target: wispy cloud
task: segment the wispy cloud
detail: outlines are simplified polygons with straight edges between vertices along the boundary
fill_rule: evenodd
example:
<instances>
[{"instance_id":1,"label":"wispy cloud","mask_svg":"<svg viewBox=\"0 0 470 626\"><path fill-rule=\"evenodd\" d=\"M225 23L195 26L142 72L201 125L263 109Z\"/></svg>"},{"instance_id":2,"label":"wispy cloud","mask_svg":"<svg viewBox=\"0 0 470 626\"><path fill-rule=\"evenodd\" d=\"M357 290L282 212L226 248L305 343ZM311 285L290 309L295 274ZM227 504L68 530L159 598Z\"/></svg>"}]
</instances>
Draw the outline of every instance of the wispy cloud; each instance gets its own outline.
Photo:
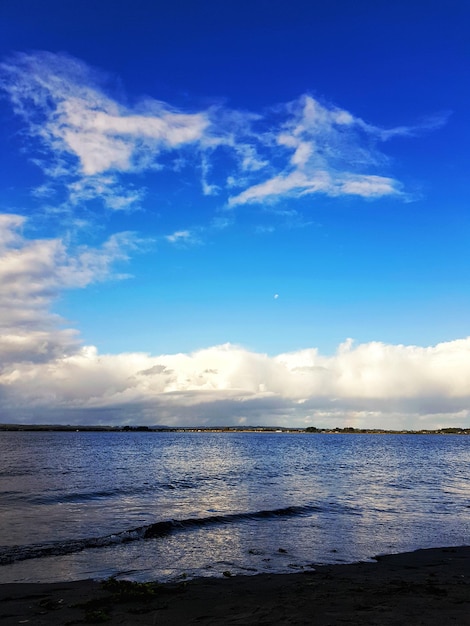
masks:
<instances>
[{"instance_id":1,"label":"wispy cloud","mask_svg":"<svg viewBox=\"0 0 470 626\"><path fill-rule=\"evenodd\" d=\"M172 244L183 246L192 245L198 245L204 242L211 233L224 230L233 224L233 217L217 216L207 225L197 225L187 229L176 231L164 237L166 241Z\"/></svg>"},{"instance_id":2,"label":"wispy cloud","mask_svg":"<svg viewBox=\"0 0 470 626\"><path fill-rule=\"evenodd\" d=\"M470 379L470 338L428 347L344 343L332 357L323 356L313 349L272 357L227 344L188 354L152 356L144 353L103 355L93 346L83 347L78 333L52 312L54 300L66 289L83 288L97 281L125 277L114 270L139 243L134 233L116 233L98 247L70 245L66 237L31 239L22 233L27 224L24 216L0 214L0 410L5 419L48 419L56 411L57 421L64 421L65 412L73 409L80 422L103 421L102 412L120 422L124 407L143 423L219 423L222 414L226 423L257 423L269 413L274 424L337 425L391 426L416 425L426 416L428 426L457 422L468 417ZM17 54L0 65L1 86L24 123L33 158L47 178L36 194L55 211L70 211L80 223L78 207L94 205L97 200L113 211L137 208L145 202L145 190L132 175L144 172L149 176L165 168L192 167L200 175L201 193L218 197L220 209L258 203L270 208L278 199L319 195L375 198L386 196L407 197L400 182L389 173L389 163L380 146L396 136L411 136L424 129L438 127L444 117L417 126L380 129L346 111L318 101L309 95L258 113L232 110L221 104L198 111L183 111L148 97L130 104L112 96L109 78L68 56L47 53ZM207 232L225 229L234 221L233 210L210 216L206 224L169 233L164 239L172 245L198 242ZM292 226L304 223L293 206L284 217ZM54 194L60 188L67 198L54 204Z\"/></svg>"},{"instance_id":3,"label":"wispy cloud","mask_svg":"<svg viewBox=\"0 0 470 626\"><path fill-rule=\"evenodd\" d=\"M108 174L85 177L73 181L68 184L68 203L73 206L84 205L95 198L99 198L105 207L114 210L126 210L139 208L145 196L146 190L143 188L135 188L132 184L125 187L119 181L116 175L108 173Z\"/></svg>"},{"instance_id":4,"label":"wispy cloud","mask_svg":"<svg viewBox=\"0 0 470 626\"><path fill-rule=\"evenodd\" d=\"M331 106L323 105L310 96L304 96L281 108L284 119L280 124L278 130L272 133L273 144L269 150L278 157L278 161L284 164L275 175L250 186L229 199L229 206L282 198L286 196L295 197L319 193L331 196L354 195L370 198L400 194L401 185L396 179L372 173L386 164L386 158L378 149L377 145L383 138L381 129L368 125L348 112ZM408 134L408 129L395 129L395 134Z\"/></svg>"},{"instance_id":5,"label":"wispy cloud","mask_svg":"<svg viewBox=\"0 0 470 626\"><path fill-rule=\"evenodd\" d=\"M32 55L19 54L2 64L3 86L9 94L17 112L23 116L30 125L31 130L49 146L60 153L74 155L83 174L91 176L112 170L124 171L137 170L149 167L160 153L200 140L209 122L204 113L189 114L176 111L164 103L149 99L142 101L134 109L130 109L107 96L99 86L96 74L80 61L69 57L43 52Z\"/></svg>"},{"instance_id":6,"label":"wispy cloud","mask_svg":"<svg viewBox=\"0 0 470 626\"><path fill-rule=\"evenodd\" d=\"M17 54L1 64L1 86L11 99L15 112L24 118L29 134L40 141L41 149L33 159L50 178L62 180L69 193L69 202L73 205L96 198L101 199L106 207L113 209L134 208L144 196L144 190L124 188L118 178L119 174L160 168L160 156L200 141L209 123L206 113L182 113L159 101L147 99L141 101L132 109L106 95L102 87L106 77L92 70L79 60L63 55L41 52L33 54Z\"/></svg>"},{"instance_id":7,"label":"wispy cloud","mask_svg":"<svg viewBox=\"0 0 470 626\"><path fill-rule=\"evenodd\" d=\"M389 129L382 129L373 127L364 123L363 124L366 129L370 128L377 133L382 141L386 141L397 136L402 136L415 137L427 132L439 129L446 124L452 113L451 111L445 111L431 116L427 116L414 126L401 126Z\"/></svg>"},{"instance_id":8,"label":"wispy cloud","mask_svg":"<svg viewBox=\"0 0 470 626\"><path fill-rule=\"evenodd\" d=\"M169 243L178 244L198 243L200 241L197 235L193 231L187 230L183 230L177 231L171 234L166 236L165 238Z\"/></svg>"},{"instance_id":9,"label":"wispy cloud","mask_svg":"<svg viewBox=\"0 0 470 626\"><path fill-rule=\"evenodd\" d=\"M353 195L372 199L389 195L404 196L401 183L388 173L387 158L378 146L396 136L411 136L425 129L433 129L445 122L445 116L437 116L418 125L383 129L366 122L347 111L304 95L294 101L260 112L235 111L221 104L188 113L152 98L142 98L130 105L112 97L109 78L76 59L63 55L39 52L32 54L16 54L0 65L1 87L8 95L16 112L23 117L29 134L42 144L33 158L49 178L62 181L72 207L99 197L107 208L115 210L138 207L144 198L145 190L122 183L120 177L138 172L174 168L185 154L193 153L191 161L200 172L201 190L204 195L216 195L229 206L276 201L283 198L319 194L334 196Z\"/></svg>"}]
</instances>

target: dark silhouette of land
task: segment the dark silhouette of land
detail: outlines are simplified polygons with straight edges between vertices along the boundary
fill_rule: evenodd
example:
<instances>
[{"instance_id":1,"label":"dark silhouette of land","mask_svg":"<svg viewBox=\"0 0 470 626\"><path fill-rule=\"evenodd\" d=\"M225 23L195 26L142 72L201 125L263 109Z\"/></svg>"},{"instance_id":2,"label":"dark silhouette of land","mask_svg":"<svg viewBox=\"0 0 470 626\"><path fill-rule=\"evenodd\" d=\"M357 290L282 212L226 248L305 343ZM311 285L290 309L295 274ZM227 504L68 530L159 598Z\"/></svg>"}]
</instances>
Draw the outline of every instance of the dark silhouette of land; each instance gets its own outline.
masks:
<instances>
[{"instance_id":1,"label":"dark silhouette of land","mask_svg":"<svg viewBox=\"0 0 470 626\"><path fill-rule=\"evenodd\" d=\"M150 426L134 425L119 425L115 426L105 425L68 425L46 424L0 424L0 431L39 432L147 432L179 432L238 433L242 432L251 433L281 433L336 434L423 434L448 435L470 435L470 427L449 427L437 429L407 430L399 430L371 428L362 429L350 427L319 428L315 427L297 428L266 426L194 426L190 427L176 426L172 427L159 425Z\"/></svg>"}]
</instances>

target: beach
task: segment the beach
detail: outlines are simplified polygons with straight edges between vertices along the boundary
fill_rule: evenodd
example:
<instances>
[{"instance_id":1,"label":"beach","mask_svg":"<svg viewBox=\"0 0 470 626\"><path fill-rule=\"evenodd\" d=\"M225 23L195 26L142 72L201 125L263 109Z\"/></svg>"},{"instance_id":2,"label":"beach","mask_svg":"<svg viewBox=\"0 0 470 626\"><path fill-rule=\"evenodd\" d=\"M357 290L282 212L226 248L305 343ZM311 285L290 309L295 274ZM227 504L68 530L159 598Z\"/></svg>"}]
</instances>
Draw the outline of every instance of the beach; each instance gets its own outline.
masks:
<instances>
[{"instance_id":1,"label":"beach","mask_svg":"<svg viewBox=\"0 0 470 626\"><path fill-rule=\"evenodd\" d=\"M0 585L0 621L3 626L26 624L37 626L64 626L68 624L105 623L112 625L179 626L183 624L241 625L258 624L312 624L323 626L339 624L390 625L470 625L470 546L426 549L402 554L379 556L376 561L347 564L319 566L307 572L288 574L263 574L251 576L230 576L228 571L223 578L200 578L169 583L134 583L113 580L104 582L88 580L53 584L18 583Z\"/></svg>"}]
</instances>

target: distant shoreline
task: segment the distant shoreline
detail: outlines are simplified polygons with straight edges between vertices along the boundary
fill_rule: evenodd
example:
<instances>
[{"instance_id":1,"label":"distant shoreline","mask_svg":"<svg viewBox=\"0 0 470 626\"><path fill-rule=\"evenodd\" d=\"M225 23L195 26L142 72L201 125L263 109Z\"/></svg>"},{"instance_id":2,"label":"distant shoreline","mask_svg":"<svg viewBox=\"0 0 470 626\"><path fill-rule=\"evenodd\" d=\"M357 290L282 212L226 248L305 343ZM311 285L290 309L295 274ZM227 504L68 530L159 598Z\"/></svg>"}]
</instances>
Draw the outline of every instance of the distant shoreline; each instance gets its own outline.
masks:
<instances>
[{"instance_id":1,"label":"distant shoreline","mask_svg":"<svg viewBox=\"0 0 470 626\"><path fill-rule=\"evenodd\" d=\"M369 429L362 429L350 427L320 428L313 427L301 428L275 427L266 426L240 427L235 426L205 427L196 426L192 427L142 426L135 426L69 425L33 424L0 424L0 432L120 432L141 432L150 433L160 432L183 433L253 433L294 434L367 434L385 435L389 434L420 435L470 435L470 428L452 427L438 429L408 430Z\"/></svg>"}]
</instances>

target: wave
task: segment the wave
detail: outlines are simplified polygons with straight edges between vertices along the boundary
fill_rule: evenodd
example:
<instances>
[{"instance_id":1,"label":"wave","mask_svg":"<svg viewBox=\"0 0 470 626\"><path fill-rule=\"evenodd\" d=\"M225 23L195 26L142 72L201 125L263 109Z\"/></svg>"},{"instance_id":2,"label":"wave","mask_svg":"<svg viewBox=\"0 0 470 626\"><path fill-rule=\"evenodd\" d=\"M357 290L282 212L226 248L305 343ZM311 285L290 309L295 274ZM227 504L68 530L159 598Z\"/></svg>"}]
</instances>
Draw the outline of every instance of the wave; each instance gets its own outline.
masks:
<instances>
[{"instance_id":1,"label":"wave","mask_svg":"<svg viewBox=\"0 0 470 626\"><path fill-rule=\"evenodd\" d=\"M178 520L166 520L105 536L10 547L0 547L0 565L6 565L25 560L71 554L88 549L93 549L142 540L147 540L163 538L171 534L206 527L259 520L286 517L305 516L323 510L317 505L305 505L303 506L293 506L271 510L263 510L255 512L216 515L198 518L189 518Z\"/></svg>"},{"instance_id":2,"label":"wave","mask_svg":"<svg viewBox=\"0 0 470 626\"><path fill-rule=\"evenodd\" d=\"M176 481L172 483L146 484L139 487L134 486L111 489L106 489L95 491L89 491L65 493L61 490L50 493L29 495L21 491L3 491L0 495L0 504L4 501L26 501L30 504L35 505L51 505L69 503L84 503L97 500L110 499L122 497L129 497L161 491L189 489L193 489L197 486L187 481Z\"/></svg>"}]
</instances>

